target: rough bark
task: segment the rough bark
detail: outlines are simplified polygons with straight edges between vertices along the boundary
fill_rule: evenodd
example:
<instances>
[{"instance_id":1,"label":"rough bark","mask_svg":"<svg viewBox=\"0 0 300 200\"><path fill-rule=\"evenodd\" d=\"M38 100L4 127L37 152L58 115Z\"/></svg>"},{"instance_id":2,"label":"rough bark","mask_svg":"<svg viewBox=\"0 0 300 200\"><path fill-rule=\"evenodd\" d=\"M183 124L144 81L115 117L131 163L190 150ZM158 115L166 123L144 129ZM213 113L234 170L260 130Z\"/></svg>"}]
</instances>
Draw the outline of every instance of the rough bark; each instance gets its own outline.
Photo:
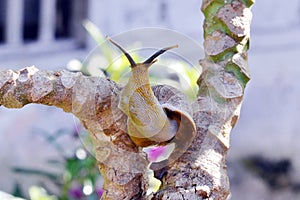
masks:
<instances>
[{"instance_id":1,"label":"rough bark","mask_svg":"<svg viewBox=\"0 0 300 200\"><path fill-rule=\"evenodd\" d=\"M21 108L28 103L37 103L61 108L66 112L70 112L80 119L83 125L90 133L93 139L100 170L105 180L103 199L183 199L226 199L229 194L229 183L226 168L226 156L229 146L229 135L232 128L236 123L239 115L244 89L248 80L250 79L247 64L247 52L249 45L251 13L250 8L253 3L251 0L203 0L202 9L206 19L204 23L205 39L204 45L206 54L205 59L201 61L203 72L198 80L199 90L197 101L193 105L193 118L197 127L197 134L190 147L168 170L162 184L162 188L158 193L145 197L145 171L148 163L138 147L131 141L126 132L126 116L117 108L118 98L121 88L114 82L104 77L86 77L79 73L73 73L62 70L57 72L41 71L34 67L25 68L16 72L11 70L0 70L0 105L10 108Z\"/></svg>"},{"instance_id":2,"label":"rough bark","mask_svg":"<svg viewBox=\"0 0 300 200\"><path fill-rule=\"evenodd\" d=\"M252 16L250 8L254 2L250 0L203 0L202 9L205 16L204 29L204 46L206 57L199 62L203 68L203 72L198 80L199 91L197 100L194 104L194 118L197 128L197 135L189 149L182 155L168 171L161 191L154 195L156 199L214 199L223 200L228 198L230 192L226 166L226 156L229 146L230 131L236 123L239 117L243 94L246 84L250 79L247 60L247 51L249 47L250 29L250 25Z\"/></svg>"},{"instance_id":3,"label":"rough bark","mask_svg":"<svg viewBox=\"0 0 300 200\"><path fill-rule=\"evenodd\" d=\"M78 118L91 135L94 143L96 156L99 161L99 168L105 180L105 188L104 199L130 199L136 196L140 196L141 191L141 173L147 164L144 159L137 154L138 149L132 142L126 133L126 117L121 111L117 109L117 98L120 91L120 87L109 79L102 77L88 77L84 76L80 73L72 73L64 70L55 72L47 71L39 71L36 67L32 66L20 70L16 72L11 70L0 70L0 105L10 108L21 108L27 104L32 103L42 104L61 108L66 112L71 112ZM134 169L131 163L139 163L139 165L134 165Z\"/></svg>"}]
</instances>

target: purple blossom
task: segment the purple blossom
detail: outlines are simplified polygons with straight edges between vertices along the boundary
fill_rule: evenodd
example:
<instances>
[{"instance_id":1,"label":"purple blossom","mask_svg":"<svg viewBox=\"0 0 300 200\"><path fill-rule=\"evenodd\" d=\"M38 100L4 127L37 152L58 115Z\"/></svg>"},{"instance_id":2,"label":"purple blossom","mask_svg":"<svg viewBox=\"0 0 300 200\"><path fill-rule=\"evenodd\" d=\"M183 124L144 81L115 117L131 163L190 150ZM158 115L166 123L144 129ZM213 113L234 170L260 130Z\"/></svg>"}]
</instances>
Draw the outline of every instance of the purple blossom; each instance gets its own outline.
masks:
<instances>
[{"instance_id":1,"label":"purple blossom","mask_svg":"<svg viewBox=\"0 0 300 200\"><path fill-rule=\"evenodd\" d=\"M95 190L96 194L100 197L103 195L104 190L101 188L99 188Z\"/></svg>"},{"instance_id":2,"label":"purple blossom","mask_svg":"<svg viewBox=\"0 0 300 200\"><path fill-rule=\"evenodd\" d=\"M71 188L69 191L69 196L76 199L80 199L84 197L83 191L83 187L81 186L76 186L78 187Z\"/></svg>"}]
</instances>

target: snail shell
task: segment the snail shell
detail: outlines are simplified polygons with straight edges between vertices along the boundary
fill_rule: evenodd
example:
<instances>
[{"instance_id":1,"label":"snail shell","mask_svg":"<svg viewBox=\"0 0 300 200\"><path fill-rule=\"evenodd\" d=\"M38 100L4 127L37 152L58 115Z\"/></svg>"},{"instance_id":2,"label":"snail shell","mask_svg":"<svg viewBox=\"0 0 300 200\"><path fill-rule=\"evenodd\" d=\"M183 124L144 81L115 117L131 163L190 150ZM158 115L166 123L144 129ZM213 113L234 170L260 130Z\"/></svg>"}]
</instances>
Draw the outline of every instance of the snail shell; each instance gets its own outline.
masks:
<instances>
[{"instance_id":1,"label":"snail shell","mask_svg":"<svg viewBox=\"0 0 300 200\"><path fill-rule=\"evenodd\" d=\"M173 139L168 142L169 144L174 143L175 145L175 149L169 157L168 160L163 161L158 163L154 163L151 165L151 169L156 170L160 169L170 164L179 158L188 148L191 144L196 134L196 127L194 121L192 117L192 108L191 103L188 99L182 92L175 88L171 86L165 85L158 85L152 87L154 94L157 98L160 104L166 111L168 118L172 119L176 119L179 126L176 134Z\"/></svg>"}]
</instances>

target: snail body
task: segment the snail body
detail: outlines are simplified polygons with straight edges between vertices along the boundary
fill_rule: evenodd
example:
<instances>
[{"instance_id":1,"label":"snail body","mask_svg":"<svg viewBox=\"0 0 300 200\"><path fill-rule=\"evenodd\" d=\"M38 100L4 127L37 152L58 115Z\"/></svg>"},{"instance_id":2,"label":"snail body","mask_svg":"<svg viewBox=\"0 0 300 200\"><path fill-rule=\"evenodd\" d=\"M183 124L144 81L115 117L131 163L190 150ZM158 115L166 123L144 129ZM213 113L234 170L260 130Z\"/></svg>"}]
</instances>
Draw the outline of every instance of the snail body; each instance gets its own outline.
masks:
<instances>
[{"instance_id":1,"label":"snail body","mask_svg":"<svg viewBox=\"0 0 300 200\"><path fill-rule=\"evenodd\" d=\"M150 84L148 70L151 65L156 62L156 58L168 50L178 47L177 45L161 49L152 55L152 56L142 63L135 63L129 54L118 44L109 38L107 36L107 39L121 50L125 55L130 63L131 73L128 82L122 90L121 93L118 107L128 116L127 125L128 133L131 139L137 146L144 147L155 145L165 145L174 142L179 147L187 147L195 134L195 124L192 118L186 110L188 103L184 98L175 101L171 101L155 96ZM181 94L178 96L173 88L167 85L170 89L170 91L174 90L174 97L183 97L185 96ZM178 102L185 104L178 106Z\"/></svg>"},{"instance_id":2,"label":"snail body","mask_svg":"<svg viewBox=\"0 0 300 200\"><path fill-rule=\"evenodd\" d=\"M148 69L152 63L148 64L138 64L136 67L132 68L132 73L127 84L123 89L121 93L121 98L119 103L119 107L128 117L128 133L133 141L140 146L144 147L156 143L167 141L174 137L178 128L177 122L173 120L169 120L164 109L159 103L157 99L154 95L150 85L148 71Z\"/></svg>"}]
</instances>

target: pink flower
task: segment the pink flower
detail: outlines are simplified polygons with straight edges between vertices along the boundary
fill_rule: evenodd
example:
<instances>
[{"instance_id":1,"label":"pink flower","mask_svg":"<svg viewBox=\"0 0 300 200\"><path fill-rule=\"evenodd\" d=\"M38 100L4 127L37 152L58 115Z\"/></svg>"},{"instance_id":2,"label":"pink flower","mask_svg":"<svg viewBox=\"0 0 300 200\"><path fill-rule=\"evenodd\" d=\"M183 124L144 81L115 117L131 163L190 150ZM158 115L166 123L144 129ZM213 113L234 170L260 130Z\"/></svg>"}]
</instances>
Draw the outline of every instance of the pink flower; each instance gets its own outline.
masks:
<instances>
[{"instance_id":1,"label":"pink flower","mask_svg":"<svg viewBox=\"0 0 300 200\"><path fill-rule=\"evenodd\" d=\"M168 158L175 148L175 144L171 143L173 144L171 144L164 146L155 146L144 148L143 151L147 153L149 161L152 162L159 162L168 159Z\"/></svg>"}]
</instances>

